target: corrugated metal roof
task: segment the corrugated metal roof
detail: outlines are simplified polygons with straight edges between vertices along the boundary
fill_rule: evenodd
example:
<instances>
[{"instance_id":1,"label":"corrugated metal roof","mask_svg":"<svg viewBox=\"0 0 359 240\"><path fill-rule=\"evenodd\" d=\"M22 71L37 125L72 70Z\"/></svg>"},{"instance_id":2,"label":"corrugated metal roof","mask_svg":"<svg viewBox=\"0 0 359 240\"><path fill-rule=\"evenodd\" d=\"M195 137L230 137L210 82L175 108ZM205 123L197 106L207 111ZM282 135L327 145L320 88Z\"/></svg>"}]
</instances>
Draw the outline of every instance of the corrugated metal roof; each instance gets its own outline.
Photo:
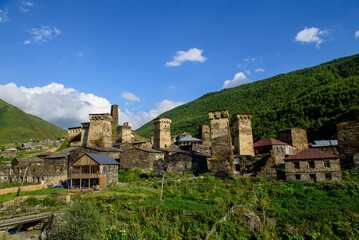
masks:
<instances>
[{"instance_id":1,"label":"corrugated metal roof","mask_svg":"<svg viewBox=\"0 0 359 240\"><path fill-rule=\"evenodd\" d=\"M266 138L262 139L254 143L253 146L254 147L270 146L273 145L290 145L288 144L283 142L276 139L270 138Z\"/></svg>"},{"instance_id":2,"label":"corrugated metal roof","mask_svg":"<svg viewBox=\"0 0 359 240\"><path fill-rule=\"evenodd\" d=\"M87 157L88 156L98 163L98 164L103 165L119 165L119 163L115 160L108 156L104 154L100 154L86 153Z\"/></svg>"},{"instance_id":3,"label":"corrugated metal roof","mask_svg":"<svg viewBox=\"0 0 359 240\"><path fill-rule=\"evenodd\" d=\"M202 141L202 140L197 138L191 137L185 136L187 137L183 137L178 140L178 142L189 141Z\"/></svg>"},{"instance_id":4,"label":"corrugated metal roof","mask_svg":"<svg viewBox=\"0 0 359 240\"><path fill-rule=\"evenodd\" d=\"M338 146L338 141L336 140L321 140L317 141L314 141L314 144L312 144L312 147L323 147L334 146Z\"/></svg>"},{"instance_id":5,"label":"corrugated metal roof","mask_svg":"<svg viewBox=\"0 0 359 240\"><path fill-rule=\"evenodd\" d=\"M313 159L328 159L339 158L338 156L322 151L316 149L310 148L312 149L307 149L300 152L294 155L289 156L284 160L296 160Z\"/></svg>"}]
</instances>

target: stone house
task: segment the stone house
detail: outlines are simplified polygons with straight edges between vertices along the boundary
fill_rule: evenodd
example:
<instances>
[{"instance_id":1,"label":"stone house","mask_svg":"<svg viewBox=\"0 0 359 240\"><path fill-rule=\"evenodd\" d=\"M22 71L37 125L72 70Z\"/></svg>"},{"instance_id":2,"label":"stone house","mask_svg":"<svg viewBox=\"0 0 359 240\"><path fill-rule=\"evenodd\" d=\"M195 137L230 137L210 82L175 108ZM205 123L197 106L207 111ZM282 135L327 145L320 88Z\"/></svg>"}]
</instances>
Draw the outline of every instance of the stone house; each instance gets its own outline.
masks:
<instances>
[{"instance_id":1,"label":"stone house","mask_svg":"<svg viewBox=\"0 0 359 240\"><path fill-rule=\"evenodd\" d=\"M16 157L16 153L19 151L15 148L9 148L11 149L7 149L2 152L1 157L4 158L12 158Z\"/></svg>"},{"instance_id":2,"label":"stone house","mask_svg":"<svg viewBox=\"0 0 359 240\"><path fill-rule=\"evenodd\" d=\"M103 188L110 184L118 181L118 167L119 163L113 159L106 155L100 154L86 153L81 157L77 160L71 164L69 173L70 183L70 187L88 188L95 187Z\"/></svg>"},{"instance_id":3,"label":"stone house","mask_svg":"<svg viewBox=\"0 0 359 240\"><path fill-rule=\"evenodd\" d=\"M326 152L315 149L307 149L294 155L288 157L284 159L285 163L286 179L288 181L313 182L326 182L341 181L341 170L339 156L334 155Z\"/></svg>"},{"instance_id":4,"label":"stone house","mask_svg":"<svg viewBox=\"0 0 359 240\"><path fill-rule=\"evenodd\" d=\"M164 152L153 149L132 148L127 150L123 151L120 156L120 168L127 171L132 170L136 168L140 168L146 170L152 171L153 169L153 164L154 162L164 158L165 154Z\"/></svg>"},{"instance_id":5,"label":"stone house","mask_svg":"<svg viewBox=\"0 0 359 240\"><path fill-rule=\"evenodd\" d=\"M309 145L310 148L314 148L318 150L324 151L331 154L338 155L339 155L338 146L338 141L336 140L321 140L317 141L314 141L314 143Z\"/></svg>"},{"instance_id":6,"label":"stone house","mask_svg":"<svg viewBox=\"0 0 359 240\"><path fill-rule=\"evenodd\" d=\"M265 138L258 141L253 144L254 150L256 155L261 154L268 154L272 152L272 150L277 164L281 164L284 163L284 158L289 155L292 155L293 149L292 151L292 146L284 142L271 138Z\"/></svg>"}]
</instances>

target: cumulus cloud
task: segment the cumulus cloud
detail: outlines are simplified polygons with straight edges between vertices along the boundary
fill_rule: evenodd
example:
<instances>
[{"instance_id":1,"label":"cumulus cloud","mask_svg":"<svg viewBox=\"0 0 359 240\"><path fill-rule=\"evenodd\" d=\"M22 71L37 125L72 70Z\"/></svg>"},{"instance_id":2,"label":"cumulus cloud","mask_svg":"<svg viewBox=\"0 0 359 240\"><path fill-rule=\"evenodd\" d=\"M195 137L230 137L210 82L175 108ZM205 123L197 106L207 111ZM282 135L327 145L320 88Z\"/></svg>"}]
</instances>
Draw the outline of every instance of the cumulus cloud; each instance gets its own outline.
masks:
<instances>
[{"instance_id":1,"label":"cumulus cloud","mask_svg":"<svg viewBox=\"0 0 359 240\"><path fill-rule=\"evenodd\" d=\"M177 101L177 102L166 99L164 99L164 100L158 103L156 103L156 108L151 110L147 112L142 111L135 113L129 111L126 107L125 112L119 111L119 120L122 124L122 122L127 122L131 125L134 130L140 127L149 121L153 120L154 119L161 114L165 112L183 104L185 103L183 102Z\"/></svg>"},{"instance_id":2,"label":"cumulus cloud","mask_svg":"<svg viewBox=\"0 0 359 240\"><path fill-rule=\"evenodd\" d=\"M80 123L89 121L89 113L109 113L111 108L111 103L105 98L97 96L91 93L86 93L80 92L72 88L66 88L63 84L53 83L43 86L29 88L21 86L18 86L14 83L9 83L5 85L0 85L0 95L3 100L21 109L27 113L40 117L61 127L66 128L80 126ZM135 113L126 108L123 112L119 108L119 120L121 123L128 122L134 130L151 120L155 118L160 114L173 108L183 104L183 102L176 102L166 99L156 104L156 108L147 112L141 111Z\"/></svg>"},{"instance_id":3,"label":"cumulus cloud","mask_svg":"<svg viewBox=\"0 0 359 240\"><path fill-rule=\"evenodd\" d=\"M173 61L167 62L166 65L169 66L179 66L183 63L187 61L196 62L200 62L202 63L206 61L207 59L206 57L202 56L202 52L204 51L196 48L191 48L193 49L189 49L187 52L183 51L177 51L176 55L173 57Z\"/></svg>"},{"instance_id":4,"label":"cumulus cloud","mask_svg":"<svg viewBox=\"0 0 359 240\"><path fill-rule=\"evenodd\" d=\"M18 87L15 83L11 83L4 85L0 85L0 95L2 99L10 104L14 105L26 112L40 117L61 127L65 128L79 126L81 122L89 122L89 113L100 113L109 112L111 104L108 100L90 93L83 93L71 88L65 88L63 84L53 83L40 87L27 88L22 86Z\"/></svg>"},{"instance_id":5,"label":"cumulus cloud","mask_svg":"<svg viewBox=\"0 0 359 240\"><path fill-rule=\"evenodd\" d=\"M140 100L137 96L130 92L124 92L121 96L125 99L131 101L136 101L140 102Z\"/></svg>"},{"instance_id":6,"label":"cumulus cloud","mask_svg":"<svg viewBox=\"0 0 359 240\"><path fill-rule=\"evenodd\" d=\"M47 42L60 34L61 32L60 30L53 26L43 26L39 28L32 28L30 31L31 35L32 35L31 39L25 40L24 43L25 45L30 44L38 44L42 43Z\"/></svg>"},{"instance_id":7,"label":"cumulus cloud","mask_svg":"<svg viewBox=\"0 0 359 240\"><path fill-rule=\"evenodd\" d=\"M266 71L262 68L258 68L254 71L257 73L258 72L262 72Z\"/></svg>"},{"instance_id":8,"label":"cumulus cloud","mask_svg":"<svg viewBox=\"0 0 359 240\"><path fill-rule=\"evenodd\" d=\"M313 27L309 28L305 27L305 29L297 33L296 37L295 38L296 41L304 43L316 43L316 45L318 48L323 41L325 41L320 37L323 35L325 35L329 33L325 30L320 30L319 28Z\"/></svg>"},{"instance_id":9,"label":"cumulus cloud","mask_svg":"<svg viewBox=\"0 0 359 240\"><path fill-rule=\"evenodd\" d=\"M3 10L0 9L0 23L4 23L8 21L8 11L6 8Z\"/></svg>"},{"instance_id":10,"label":"cumulus cloud","mask_svg":"<svg viewBox=\"0 0 359 240\"><path fill-rule=\"evenodd\" d=\"M358 29L355 33L355 38L359 38L359 31Z\"/></svg>"},{"instance_id":11,"label":"cumulus cloud","mask_svg":"<svg viewBox=\"0 0 359 240\"><path fill-rule=\"evenodd\" d=\"M226 80L223 85L222 89L235 87L246 83L250 83L251 82L246 76L243 72L239 72L238 74L237 72L232 80Z\"/></svg>"}]
</instances>

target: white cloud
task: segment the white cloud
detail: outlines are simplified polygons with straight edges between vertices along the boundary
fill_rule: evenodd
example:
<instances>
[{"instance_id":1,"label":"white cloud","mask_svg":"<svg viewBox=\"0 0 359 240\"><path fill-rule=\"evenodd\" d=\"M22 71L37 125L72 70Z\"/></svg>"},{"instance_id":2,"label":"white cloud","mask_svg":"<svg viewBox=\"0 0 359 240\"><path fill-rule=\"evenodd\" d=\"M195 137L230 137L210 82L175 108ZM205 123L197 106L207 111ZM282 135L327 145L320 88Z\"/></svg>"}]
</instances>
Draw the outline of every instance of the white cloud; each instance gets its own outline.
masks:
<instances>
[{"instance_id":1,"label":"white cloud","mask_svg":"<svg viewBox=\"0 0 359 240\"><path fill-rule=\"evenodd\" d=\"M8 11L6 8L3 10L0 9L0 23L4 23L8 21Z\"/></svg>"},{"instance_id":2,"label":"white cloud","mask_svg":"<svg viewBox=\"0 0 359 240\"><path fill-rule=\"evenodd\" d=\"M252 57L249 57L242 59L247 62L253 62L253 64L256 60L256 58Z\"/></svg>"},{"instance_id":3,"label":"white cloud","mask_svg":"<svg viewBox=\"0 0 359 240\"><path fill-rule=\"evenodd\" d=\"M80 52L76 54L78 55L76 56L78 56L82 57L83 55L84 54Z\"/></svg>"},{"instance_id":4,"label":"white cloud","mask_svg":"<svg viewBox=\"0 0 359 240\"><path fill-rule=\"evenodd\" d=\"M188 61L195 62L200 62L202 63L206 61L207 59L206 57L202 56L202 52L204 51L196 48L191 48L193 49L189 49L187 52L183 51L177 51L176 55L173 57L173 61L169 62L166 63L167 66L179 66L184 62Z\"/></svg>"},{"instance_id":5,"label":"white cloud","mask_svg":"<svg viewBox=\"0 0 359 240\"><path fill-rule=\"evenodd\" d=\"M48 26L43 26L40 28L32 28L30 31L32 38L24 41L24 44L34 44L46 42L52 39L60 34L61 32L60 30L53 26L52 27Z\"/></svg>"},{"instance_id":6,"label":"white cloud","mask_svg":"<svg viewBox=\"0 0 359 240\"><path fill-rule=\"evenodd\" d=\"M130 92L124 92L121 96L125 99L131 101L136 101L140 102L140 99L132 93Z\"/></svg>"},{"instance_id":7,"label":"white cloud","mask_svg":"<svg viewBox=\"0 0 359 240\"><path fill-rule=\"evenodd\" d=\"M305 27L305 29L297 33L295 40L304 43L316 43L316 45L318 48L323 41L324 41L320 36L328 34L329 33L325 30L320 30L319 28L313 27L309 28Z\"/></svg>"},{"instance_id":8,"label":"white cloud","mask_svg":"<svg viewBox=\"0 0 359 240\"><path fill-rule=\"evenodd\" d=\"M358 29L355 33L355 38L359 38L359 31Z\"/></svg>"},{"instance_id":9,"label":"white cloud","mask_svg":"<svg viewBox=\"0 0 359 240\"><path fill-rule=\"evenodd\" d=\"M19 7L22 12L29 12L29 7L33 7L33 3L29 1L25 1L21 2L21 3L20 7Z\"/></svg>"},{"instance_id":10,"label":"white cloud","mask_svg":"<svg viewBox=\"0 0 359 240\"><path fill-rule=\"evenodd\" d=\"M66 128L80 126L80 123L89 121L89 113L109 113L111 108L110 102L105 98L97 96L91 93L83 93L71 88L65 88L63 84L53 83L45 86L28 88L22 86L18 86L14 83L9 83L5 85L0 85L0 95L3 100L17 107L30 114L40 117L61 127ZM156 108L146 112L142 111L135 113L125 108L123 113L119 108L119 119L120 123L129 122L133 129L136 129L155 118L162 113L185 103L181 102L176 102L166 99L156 104Z\"/></svg>"},{"instance_id":11,"label":"white cloud","mask_svg":"<svg viewBox=\"0 0 359 240\"><path fill-rule=\"evenodd\" d=\"M136 113L134 113L130 111L126 108L124 113L121 111L119 111L119 119L120 123L125 122L129 122L129 123L132 127L134 130L140 127L146 123L154 119L162 113L172 109L185 103L179 101L177 102L172 101L167 99L164 99L164 100L158 103L156 103L156 109L153 109L148 112L141 111Z\"/></svg>"},{"instance_id":12,"label":"white cloud","mask_svg":"<svg viewBox=\"0 0 359 240\"><path fill-rule=\"evenodd\" d=\"M10 104L14 105L26 112L40 117L57 125L65 128L79 126L81 122L89 122L89 113L100 113L109 112L111 104L108 100L90 93L83 93L71 88L65 88L63 84L53 83L40 87L27 88L22 86L18 87L15 83L11 83L4 85L0 85L0 95L2 99Z\"/></svg>"},{"instance_id":13,"label":"white cloud","mask_svg":"<svg viewBox=\"0 0 359 240\"><path fill-rule=\"evenodd\" d=\"M266 71L262 68L258 68L254 71L257 73L258 72L262 72Z\"/></svg>"},{"instance_id":14,"label":"white cloud","mask_svg":"<svg viewBox=\"0 0 359 240\"><path fill-rule=\"evenodd\" d=\"M239 72L238 74L237 72L232 80L226 80L223 85L222 89L235 87L246 83L250 83L252 81L250 80L249 80L243 72Z\"/></svg>"},{"instance_id":15,"label":"white cloud","mask_svg":"<svg viewBox=\"0 0 359 240\"><path fill-rule=\"evenodd\" d=\"M21 4L25 6L32 7L33 5L34 4L30 1L25 1L21 3Z\"/></svg>"},{"instance_id":16,"label":"white cloud","mask_svg":"<svg viewBox=\"0 0 359 240\"><path fill-rule=\"evenodd\" d=\"M246 70L244 71L248 74L246 75L250 75L251 73L251 71L250 70Z\"/></svg>"}]
</instances>

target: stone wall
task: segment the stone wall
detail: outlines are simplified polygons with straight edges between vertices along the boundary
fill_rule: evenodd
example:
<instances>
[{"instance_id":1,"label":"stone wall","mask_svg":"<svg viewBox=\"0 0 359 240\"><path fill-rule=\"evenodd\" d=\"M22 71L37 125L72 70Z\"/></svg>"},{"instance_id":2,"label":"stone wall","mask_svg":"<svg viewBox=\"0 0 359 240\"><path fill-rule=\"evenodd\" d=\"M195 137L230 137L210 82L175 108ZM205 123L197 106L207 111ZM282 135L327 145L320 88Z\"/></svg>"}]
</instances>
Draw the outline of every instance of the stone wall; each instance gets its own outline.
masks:
<instances>
[{"instance_id":1,"label":"stone wall","mask_svg":"<svg viewBox=\"0 0 359 240\"><path fill-rule=\"evenodd\" d=\"M295 128L289 128L291 129L286 129L278 131L277 134L277 139L290 145L293 146L293 154L295 154L309 148L308 143L307 134L305 129Z\"/></svg>"},{"instance_id":2,"label":"stone wall","mask_svg":"<svg viewBox=\"0 0 359 240\"><path fill-rule=\"evenodd\" d=\"M100 147L111 148L112 146L112 131L111 122L112 118L110 114L106 113L107 114L90 114L90 124L88 136L87 146L90 147Z\"/></svg>"},{"instance_id":3,"label":"stone wall","mask_svg":"<svg viewBox=\"0 0 359 240\"><path fill-rule=\"evenodd\" d=\"M164 158L164 153L159 151L151 150L140 149L134 148L135 149L130 149L123 152L120 157L120 168L126 170L132 170L136 168L140 168L146 170L152 171L153 169L153 162Z\"/></svg>"},{"instance_id":4,"label":"stone wall","mask_svg":"<svg viewBox=\"0 0 359 240\"><path fill-rule=\"evenodd\" d=\"M131 126L129 126L127 122L123 124L125 125L117 126L116 131L116 143L120 143L131 142Z\"/></svg>"},{"instance_id":5,"label":"stone wall","mask_svg":"<svg viewBox=\"0 0 359 240\"><path fill-rule=\"evenodd\" d=\"M315 175L316 179L316 182L326 182L341 181L341 171L340 162L339 158L337 159L321 159L315 160L317 159L311 160L313 159L307 160L285 160L285 164L286 176L287 181L313 182L315 182L315 180L311 179L310 175ZM314 168L311 168L309 162L314 161ZM327 160L329 163L329 167L325 167L325 163ZM299 164L299 168L296 167L295 164ZM326 178L326 174L330 174L330 180L328 175Z\"/></svg>"},{"instance_id":6,"label":"stone wall","mask_svg":"<svg viewBox=\"0 0 359 240\"><path fill-rule=\"evenodd\" d=\"M21 189L21 191L33 191L43 189L47 189L47 185L45 184L40 184L38 185L22 186ZM4 195L5 194L18 192L19 187L12 187L14 188L10 188L0 189L0 195Z\"/></svg>"},{"instance_id":7,"label":"stone wall","mask_svg":"<svg viewBox=\"0 0 359 240\"><path fill-rule=\"evenodd\" d=\"M112 121L111 119L112 124L118 125L118 105L112 105L111 108L111 113Z\"/></svg>"},{"instance_id":8,"label":"stone wall","mask_svg":"<svg viewBox=\"0 0 359 240\"><path fill-rule=\"evenodd\" d=\"M171 132L170 128L171 124L171 119L167 118L158 118L154 120L153 119L154 129L154 147L157 148L168 148L172 145L171 138Z\"/></svg>"},{"instance_id":9,"label":"stone wall","mask_svg":"<svg viewBox=\"0 0 359 240\"><path fill-rule=\"evenodd\" d=\"M106 185L108 185L112 183L117 183L118 181L118 165L105 165L106 177Z\"/></svg>"},{"instance_id":10,"label":"stone wall","mask_svg":"<svg viewBox=\"0 0 359 240\"><path fill-rule=\"evenodd\" d=\"M199 136L202 140L202 146L205 147L210 147L211 145L211 135L210 126L208 125L201 125L199 131Z\"/></svg>"},{"instance_id":11,"label":"stone wall","mask_svg":"<svg viewBox=\"0 0 359 240\"><path fill-rule=\"evenodd\" d=\"M69 128L68 131L68 146L81 146L81 127L77 127L73 128Z\"/></svg>"},{"instance_id":12,"label":"stone wall","mask_svg":"<svg viewBox=\"0 0 359 240\"><path fill-rule=\"evenodd\" d=\"M337 127L338 143L338 148L342 165L342 167L346 169L351 168L352 168L354 163L353 160L353 154L359 152L359 123L358 118L357 120L347 121L338 123L336 127Z\"/></svg>"},{"instance_id":13,"label":"stone wall","mask_svg":"<svg viewBox=\"0 0 359 240\"><path fill-rule=\"evenodd\" d=\"M88 140L88 136L90 124L89 122L85 122L87 123L82 123L81 126L81 146L86 147Z\"/></svg>"},{"instance_id":14,"label":"stone wall","mask_svg":"<svg viewBox=\"0 0 359 240\"><path fill-rule=\"evenodd\" d=\"M253 142L253 138L251 120L251 114L234 114L232 117L233 128L234 136L234 140L235 154L241 155L245 155L254 156Z\"/></svg>"},{"instance_id":15,"label":"stone wall","mask_svg":"<svg viewBox=\"0 0 359 240\"><path fill-rule=\"evenodd\" d=\"M232 143L229 122L229 115L228 110L222 110L218 111L213 111L209 112L209 116L211 127L211 138L212 148L211 146L212 153L209 169L213 172L218 176L224 178L232 176L233 172L233 158Z\"/></svg>"}]
</instances>

